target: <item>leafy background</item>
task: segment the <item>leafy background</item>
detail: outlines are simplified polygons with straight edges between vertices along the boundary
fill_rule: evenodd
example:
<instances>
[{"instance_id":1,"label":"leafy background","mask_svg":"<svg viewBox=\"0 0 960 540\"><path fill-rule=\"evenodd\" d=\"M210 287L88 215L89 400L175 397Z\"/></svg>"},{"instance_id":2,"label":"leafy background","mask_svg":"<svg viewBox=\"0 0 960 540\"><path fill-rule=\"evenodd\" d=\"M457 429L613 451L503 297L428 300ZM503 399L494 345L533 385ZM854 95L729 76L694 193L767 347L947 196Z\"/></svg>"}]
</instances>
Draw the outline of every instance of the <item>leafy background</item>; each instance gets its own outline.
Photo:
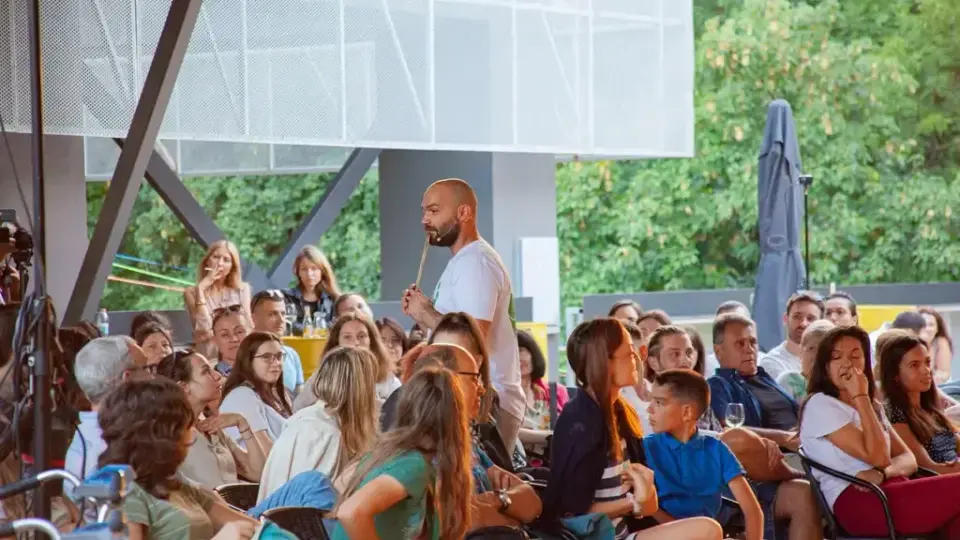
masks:
<instances>
[{"instance_id":1,"label":"leafy background","mask_svg":"<svg viewBox=\"0 0 960 540\"><path fill-rule=\"evenodd\" d=\"M557 206L563 305L576 305L583 294L751 286L760 253L757 245L756 160L768 103L779 96L791 101L798 126L804 169L816 178L809 199L814 282L861 283L955 281L960 277L960 246L956 241L960 224L953 208L960 210L960 9L958 0L805 0L695 0L696 46L696 155L693 159L565 163L557 166ZM289 235L320 195L332 175L190 178L185 184L246 257L266 267L276 259ZM319 243L331 258L343 287L379 299L379 234L377 180L375 172L364 179L335 223ZM158 196L146 185L140 193L120 252L191 270L203 255ZM112 309L178 308L182 303L177 293L109 282L102 306ZM90 183L87 193L91 231L106 191L106 184ZM192 271L166 269L166 273L191 279Z\"/></svg>"}]
</instances>

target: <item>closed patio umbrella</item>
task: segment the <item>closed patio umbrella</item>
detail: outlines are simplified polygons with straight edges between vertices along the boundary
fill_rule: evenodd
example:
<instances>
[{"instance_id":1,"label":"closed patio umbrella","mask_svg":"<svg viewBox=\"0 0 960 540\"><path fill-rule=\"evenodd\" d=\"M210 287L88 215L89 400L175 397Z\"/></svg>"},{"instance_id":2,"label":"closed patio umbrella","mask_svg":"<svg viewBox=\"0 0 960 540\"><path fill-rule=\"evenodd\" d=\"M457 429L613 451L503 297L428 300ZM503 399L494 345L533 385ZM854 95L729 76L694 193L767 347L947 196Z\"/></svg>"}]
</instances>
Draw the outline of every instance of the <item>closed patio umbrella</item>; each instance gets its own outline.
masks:
<instances>
[{"instance_id":1,"label":"closed patio umbrella","mask_svg":"<svg viewBox=\"0 0 960 540\"><path fill-rule=\"evenodd\" d=\"M787 299L802 287L807 275L800 249L800 225L803 214L802 197L804 188L800 185L801 161L792 109L788 101L777 99L769 105L762 143L758 160L758 227L761 257L756 278L752 313L757 326L758 338L761 349L766 351L780 344L785 339L782 317Z\"/></svg>"}]
</instances>

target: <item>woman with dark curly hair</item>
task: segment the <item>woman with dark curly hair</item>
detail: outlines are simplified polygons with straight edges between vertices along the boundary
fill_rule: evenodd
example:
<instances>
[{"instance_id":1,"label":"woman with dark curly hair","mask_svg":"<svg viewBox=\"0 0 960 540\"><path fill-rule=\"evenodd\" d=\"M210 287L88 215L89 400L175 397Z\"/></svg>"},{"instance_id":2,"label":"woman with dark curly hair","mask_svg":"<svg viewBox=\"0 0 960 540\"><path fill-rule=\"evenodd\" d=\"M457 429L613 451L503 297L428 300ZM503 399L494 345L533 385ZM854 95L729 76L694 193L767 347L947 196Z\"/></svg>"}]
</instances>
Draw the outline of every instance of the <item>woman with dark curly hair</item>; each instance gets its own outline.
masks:
<instances>
[{"instance_id":1,"label":"woman with dark curly hair","mask_svg":"<svg viewBox=\"0 0 960 540\"><path fill-rule=\"evenodd\" d=\"M169 330L158 323L150 322L140 326L133 337L137 344L144 352L147 358L147 365L156 365L165 357L173 352L173 342L171 334Z\"/></svg>"},{"instance_id":2,"label":"woman with dark curly hair","mask_svg":"<svg viewBox=\"0 0 960 540\"><path fill-rule=\"evenodd\" d=\"M224 385L220 413L237 413L244 417L266 453L272 448L272 443L281 433L292 410L290 400L282 378L282 364L284 353L280 338L274 334L265 332L254 332L246 337L240 344L235 365ZM245 447L243 436L236 427L229 427L224 430L240 447Z\"/></svg>"},{"instance_id":3,"label":"woman with dark curly hair","mask_svg":"<svg viewBox=\"0 0 960 540\"><path fill-rule=\"evenodd\" d=\"M193 430L194 414L183 391L176 383L161 378L149 380L130 380L123 383L107 396L100 405L99 422L106 448L100 456L98 466L117 464L129 465L133 468L136 480L131 492L124 499L123 508L131 540L158 539L234 540L251 538L257 525L255 520L231 508L208 489L189 483L176 474L194 440Z\"/></svg>"}]
</instances>

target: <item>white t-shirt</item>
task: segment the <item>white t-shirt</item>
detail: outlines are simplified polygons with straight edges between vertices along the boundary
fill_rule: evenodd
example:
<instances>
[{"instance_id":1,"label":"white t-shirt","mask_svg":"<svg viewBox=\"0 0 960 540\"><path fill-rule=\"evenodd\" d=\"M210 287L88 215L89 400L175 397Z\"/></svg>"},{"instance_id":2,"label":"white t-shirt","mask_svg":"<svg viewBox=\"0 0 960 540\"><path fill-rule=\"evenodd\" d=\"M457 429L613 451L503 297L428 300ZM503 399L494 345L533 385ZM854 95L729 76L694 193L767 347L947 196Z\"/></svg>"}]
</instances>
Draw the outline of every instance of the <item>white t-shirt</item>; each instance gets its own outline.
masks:
<instances>
[{"instance_id":1,"label":"white t-shirt","mask_svg":"<svg viewBox=\"0 0 960 540\"><path fill-rule=\"evenodd\" d=\"M237 386L224 399L220 407L220 413L237 413L245 418L253 434L266 429L271 441L275 441L280 435L285 425L286 420L281 414L265 403L253 389L247 386ZM245 449L245 444L239 431L235 426L223 430L227 435Z\"/></svg>"},{"instance_id":2,"label":"white t-shirt","mask_svg":"<svg viewBox=\"0 0 960 540\"><path fill-rule=\"evenodd\" d=\"M861 429L861 421L857 410L837 399L822 393L816 393L809 397L804 408L800 432L801 443L804 451L809 458L833 469L854 476L860 472L874 468L872 466L846 453L827 439L828 435L849 424ZM813 474L820 483L822 491L831 509L839 496L850 484L845 481L814 470ZM885 437L889 446L889 423L881 412L882 423L885 427Z\"/></svg>"},{"instance_id":3,"label":"white t-shirt","mask_svg":"<svg viewBox=\"0 0 960 540\"><path fill-rule=\"evenodd\" d=\"M487 335L487 346L490 356L490 377L499 395L501 408L519 420L523 420L526 404L526 399L520 382L519 353L514 324L513 299L510 277L497 252L485 241L481 239L466 245L449 261L438 283L434 304L439 313L465 312L480 320L490 321L491 325Z\"/></svg>"},{"instance_id":4,"label":"white t-shirt","mask_svg":"<svg viewBox=\"0 0 960 540\"><path fill-rule=\"evenodd\" d=\"M621 396L627 401L636 412L640 420L644 435L650 435L654 433L650 421L648 408L650 403L642 400L634 387L625 387L620 390Z\"/></svg>"},{"instance_id":5,"label":"white t-shirt","mask_svg":"<svg viewBox=\"0 0 960 540\"><path fill-rule=\"evenodd\" d=\"M764 368L767 374L775 380L783 373L789 371L793 371L802 372L801 359L786 349L786 342L785 342L772 349L760 359L759 365Z\"/></svg>"}]
</instances>

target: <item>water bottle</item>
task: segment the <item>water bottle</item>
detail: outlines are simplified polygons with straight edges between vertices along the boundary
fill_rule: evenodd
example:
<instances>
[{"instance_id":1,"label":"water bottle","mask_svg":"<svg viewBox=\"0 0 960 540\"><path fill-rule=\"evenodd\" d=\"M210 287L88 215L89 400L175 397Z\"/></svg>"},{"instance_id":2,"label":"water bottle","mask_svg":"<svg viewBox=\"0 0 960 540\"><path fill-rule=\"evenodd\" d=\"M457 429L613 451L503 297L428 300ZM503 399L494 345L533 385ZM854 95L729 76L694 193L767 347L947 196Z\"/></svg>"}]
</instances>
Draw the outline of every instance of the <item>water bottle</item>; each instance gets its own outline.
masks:
<instances>
[{"instance_id":1,"label":"water bottle","mask_svg":"<svg viewBox=\"0 0 960 540\"><path fill-rule=\"evenodd\" d=\"M314 323L310 308L305 306L304 308L303 329L303 338L313 338L314 328Z\"/></svg>"},{"instance_id":2,"label":"water bottle","mask_svg":"<svg viewBox=\"0 0 960 540\"><path fill-rule=\"evenodd\" d=\"M100 309L96 316L96 325L102 336L109 336L109 317L106 309Z\"/></svg>"}]
</instances>

